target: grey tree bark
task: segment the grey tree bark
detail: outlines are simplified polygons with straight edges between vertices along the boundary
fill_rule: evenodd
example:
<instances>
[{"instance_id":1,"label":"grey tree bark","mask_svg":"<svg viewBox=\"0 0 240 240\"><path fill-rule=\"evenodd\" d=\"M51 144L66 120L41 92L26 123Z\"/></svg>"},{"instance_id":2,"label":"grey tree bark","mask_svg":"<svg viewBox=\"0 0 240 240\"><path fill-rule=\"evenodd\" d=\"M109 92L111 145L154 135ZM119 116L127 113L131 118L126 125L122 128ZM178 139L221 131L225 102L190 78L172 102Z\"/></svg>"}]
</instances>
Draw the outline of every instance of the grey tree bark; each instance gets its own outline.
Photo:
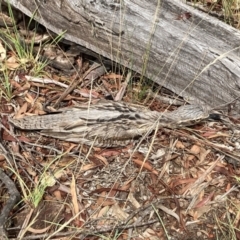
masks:
<instances>
[{"instance_id":1,"label":"grey tree bark","mask_svg":"<svg viewBox=\"0 0 240 240\"><path fill-rule=\"evenodd\" d=\"M35 15L35 19L52 31L58 34L66 30L65 38L125 66L148 77L160 85L169 89L183 97L191 103L200 103L210 107L217 107L234 101L238 103L240 84L240 60L239 56L240 40L240 35L239 31L214 18L187 5L178 0L107 0L103 1L83 0L57 0L53 1L41 0L30 1L26 0L8 0L12 5L29 16ZM186 12L190 12L192 16L187 21L177 16ZM240 113L240 107L235 109Z\"/></svg>"}]
</instances>

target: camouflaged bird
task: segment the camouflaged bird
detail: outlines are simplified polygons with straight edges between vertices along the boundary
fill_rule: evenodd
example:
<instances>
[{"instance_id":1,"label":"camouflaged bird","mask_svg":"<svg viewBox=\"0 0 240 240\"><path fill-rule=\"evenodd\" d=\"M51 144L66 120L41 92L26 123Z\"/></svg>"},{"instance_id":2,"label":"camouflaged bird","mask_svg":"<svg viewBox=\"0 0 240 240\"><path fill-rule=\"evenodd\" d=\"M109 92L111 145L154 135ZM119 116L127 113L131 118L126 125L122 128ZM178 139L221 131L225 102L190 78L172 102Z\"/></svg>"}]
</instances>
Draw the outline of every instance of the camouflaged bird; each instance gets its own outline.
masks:
<instances>
[{"instance_id":1,"label":"camouflaged bird","mask_svg":"<svg viewBox=\"0 0 240 240\"><path fill-rule=\"evenodd\" d=\"M158 127L177 128L185 126L189 126L209 117L208 112L204 111L203 107L194 105L187 105L179 107L177 110L170 112L163 112L151 111L145 108L131 104L127 104L122 102L117 102L102 100L97 103L89 106L85 105L74 106L69 108L61 109L56 113L38 116L28 116L18 119L9 118L9 120L14 126L23 130L41 130L40 134L67 141L102 147L114 147L123 146L139 138L145 134L152 131L158 122Z\"/></svg>"}]
</instances>

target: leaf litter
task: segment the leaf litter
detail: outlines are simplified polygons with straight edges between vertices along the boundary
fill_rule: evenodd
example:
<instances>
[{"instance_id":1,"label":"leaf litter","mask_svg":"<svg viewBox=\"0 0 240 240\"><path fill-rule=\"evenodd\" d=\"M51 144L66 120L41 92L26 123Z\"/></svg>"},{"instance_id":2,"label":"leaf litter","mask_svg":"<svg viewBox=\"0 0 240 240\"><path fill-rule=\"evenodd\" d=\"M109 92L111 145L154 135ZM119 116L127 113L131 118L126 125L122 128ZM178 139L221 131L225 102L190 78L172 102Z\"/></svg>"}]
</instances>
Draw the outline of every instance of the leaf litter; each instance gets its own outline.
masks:
<instances>
[{"instance_id":1,"label":"leaf litter","mask_svg":"<svg viewBox=\"0 0 240 240\"><path fill-rule=\"evenodd\" d=\"M9 219L10 224L8 228L10 239L20 236L24 239L31 237L39 238L73 236L84 239L113 238L117 235L117 239L167 239L167 235L173 239L215 239L220 235L222 240L229 236L229 225L233 226L233 231L238 235L239 221L239 158L238 135L233 133L231 129L221 121L203 122L188 129L177 130L161 129L154 135L149 136L138 145L130 144L122 148L114 148L104 149L74 144L41 136L36 132L26 132L14 129L6 121L2 121L4 128L3 140L14 161L10 163L5 155L0 155L1 168L6 171L10 168L15 171L12 177L24 198L20 206L12 211L12 215ZM48 100L60 96L76 76L52 73L47 67L46 77L38 78L38 85L29 80L28 72L15 75L10 82L14 93L10 105L6 104L2 114L15 114L16 118L25 115L37 115L46 113L45 105ZM86 102L90 99L111 97L113 99L142 103L139 99L134 99L132 92L134 88L129 90L127 75L119 72L106 74L100 68L93 71L90 78L95 80L81 83L59 103L67 107L73 105L77 101ZM146 103L152 109L165 109L167 105L151 95ZM26 226L24 231L11 230L10 226ZM38 202L35 206L32 197L38 197ZM90 59L82 59L89 64ZM19 81L15 82L17 75ZM43 191L37 194L38 190Z\"/></svg>"}]
</instances>

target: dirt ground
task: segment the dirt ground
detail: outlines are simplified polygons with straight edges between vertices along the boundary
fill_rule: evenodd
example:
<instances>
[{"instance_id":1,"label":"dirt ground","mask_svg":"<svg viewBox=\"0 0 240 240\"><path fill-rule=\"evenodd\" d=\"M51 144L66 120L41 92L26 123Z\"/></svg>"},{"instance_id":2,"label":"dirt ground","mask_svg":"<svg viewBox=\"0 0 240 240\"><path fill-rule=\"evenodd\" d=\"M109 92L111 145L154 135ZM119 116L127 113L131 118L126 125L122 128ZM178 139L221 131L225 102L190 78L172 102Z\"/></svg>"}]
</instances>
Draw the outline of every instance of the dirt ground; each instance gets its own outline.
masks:
<instances>
[{"instance_id":1,"label":"dirt ground","mask_svg":"<svg viewBox=\"0 0 240 240\"><path fill-rule=\"evenodd\" d=\"M46 65L35 76L37 63L42 59L30 60L24 65L12 49L6 48L2 42L2 49L6 49L5 68L2 72L0 113L1 118L0 171L1 190L0 206L2 217L0 215L0 225L5 227L9 239L151 239L183 239L240 239L239 223L240 211L239 176L240 156L239 119L220 115L220 119L208 119L187 128L175 129L160 128L135 142L119 148L101 148L68 142L44 136L37 131L25 131L17 129L9 122L9 117L17 117L46 114L61 107L70 107L78 103L82 104L99 99L105 99L137 104L160 112L168 108L171 112L179 106L174 105L170 106L165 100L177 97L165 89L161 89L147 80L141 83L139 74L133 74L129 77L127 70L117 66L102 66L97 60L79 53L74 56L71 69L67 71L54 63ZM59 43L55 54L66 53L69 46Z\"/></svg>"}]
</instances>

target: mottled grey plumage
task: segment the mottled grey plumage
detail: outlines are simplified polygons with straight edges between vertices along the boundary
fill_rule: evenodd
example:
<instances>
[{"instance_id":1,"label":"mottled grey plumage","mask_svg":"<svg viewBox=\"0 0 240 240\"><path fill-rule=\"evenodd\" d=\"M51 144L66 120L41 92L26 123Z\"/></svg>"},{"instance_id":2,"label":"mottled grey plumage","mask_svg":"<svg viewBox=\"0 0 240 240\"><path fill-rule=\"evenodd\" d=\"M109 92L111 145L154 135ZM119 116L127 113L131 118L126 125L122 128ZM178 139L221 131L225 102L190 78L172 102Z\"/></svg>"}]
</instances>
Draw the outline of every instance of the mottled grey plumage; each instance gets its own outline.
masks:
<instances>
[{"instance_id":1,"label":"mottled grey plumage","mask_svg":"<svg viewBox=\"0 0 240 240\"><path fill-rule=\"evenodd\" d=\"M104 101L100 101L96 104L90 105L90 108L86 105L75 106L70 108L62 109L58 113L39 116L25 116L24 118L16 119L8 119L12 124L18 128L25 130L41 130L41 134L68 141L103 147L110 147L123 146L132 141L139 138L149 131L153 130L157 122L159 122L159 127L176 128L184 126L188 126L193 124L208 117L208 113L204 111L202 107L193 105L185 105L172 112L162 112L151 111L143 107L121 102Z\"/></svg>"}]
</instances>

